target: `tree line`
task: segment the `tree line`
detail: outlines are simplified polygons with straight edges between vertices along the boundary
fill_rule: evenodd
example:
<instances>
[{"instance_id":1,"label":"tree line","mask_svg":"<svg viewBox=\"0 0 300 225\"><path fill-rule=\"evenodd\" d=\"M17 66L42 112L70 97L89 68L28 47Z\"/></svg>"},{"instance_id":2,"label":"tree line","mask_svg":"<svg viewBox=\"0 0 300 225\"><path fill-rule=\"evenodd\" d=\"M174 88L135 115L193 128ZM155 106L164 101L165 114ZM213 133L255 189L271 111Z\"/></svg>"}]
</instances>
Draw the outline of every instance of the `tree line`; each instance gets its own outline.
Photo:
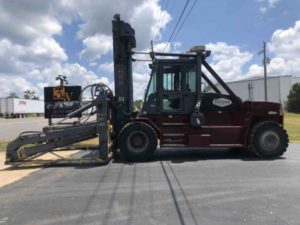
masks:
<instances>
[{"instance_id":1,"label":"tree line","mask_svg":"<svg viewBox=\"0 0 300 225\"><path fill-rule=\"evenodd\" d=\"M39 98L36 94L35 91L27 90L23 92L23 97L24 99L39 100ZM7 97L8 98L20 98L15 92L11 92Z\"/></svg>"},{"instance_id":2,"label":"tree line","mask_svg":"<svg viewBox=\"0 0 300 225\"><path fill-rule=\"evenodd\" d=\"M300 113L300 83L295 83L292 87L287 98L286 106L286 110L289 112Z\"/></svg>"}]
</instances>

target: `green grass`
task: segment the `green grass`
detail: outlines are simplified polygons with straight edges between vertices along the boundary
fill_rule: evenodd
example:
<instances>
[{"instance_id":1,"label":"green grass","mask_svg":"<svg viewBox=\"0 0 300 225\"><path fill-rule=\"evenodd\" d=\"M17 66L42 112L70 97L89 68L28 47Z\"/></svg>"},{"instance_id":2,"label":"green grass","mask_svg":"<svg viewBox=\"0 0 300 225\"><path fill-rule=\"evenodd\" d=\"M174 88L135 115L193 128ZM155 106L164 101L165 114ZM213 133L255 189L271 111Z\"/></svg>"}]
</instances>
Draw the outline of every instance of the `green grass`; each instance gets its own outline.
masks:
<instances>
[{"instance_id":1,"label":"green grass","mask_svg":"<svg viewBox=\"0 0 300 225\"><path fill-rule=\"evenodd\" d=\"M284 126L287 131L289 136L289 140L292 142L300 142L300 114L293 113L289 113L285 112L284 115Z\"/></svg>"}]
</instances>

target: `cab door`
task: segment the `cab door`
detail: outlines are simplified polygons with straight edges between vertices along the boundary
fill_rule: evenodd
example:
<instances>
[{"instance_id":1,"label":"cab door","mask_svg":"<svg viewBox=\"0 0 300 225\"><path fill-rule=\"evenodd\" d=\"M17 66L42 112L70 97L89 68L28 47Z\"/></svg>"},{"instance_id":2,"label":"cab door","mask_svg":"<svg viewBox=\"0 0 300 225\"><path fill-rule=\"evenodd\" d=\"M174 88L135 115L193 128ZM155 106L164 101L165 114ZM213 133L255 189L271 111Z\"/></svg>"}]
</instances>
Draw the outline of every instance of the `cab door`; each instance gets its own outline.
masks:
<instances>
[{"instance_id":1,"label":"cab door","mask_svg":"<svg viewBox=\"0 0 300 225\"><path fill-rule=\"evenodd\" d=\"M181 113L184 111L183 97L183 69L182 65L178 64L162 64L160 69L161 73L160 80L160 108L162 113L172 114L176 114Z\"/></svg>"},{"instance_id":2,"label":"cab door","mask_svg":"<svg viewBox=\"0 0 300 225\"><path fill-rule=\"evenodd\" d=\"M160 64L159 83L159 103L160 115L157 121L159 126L162 132L161 146L182 146L186 145L187 141L187 137L185 132L188 127L188 120L189 116L186 110L185 99L186 95L185 82L185 63L168 63L170 62Z\"/></svg>"}]
</instances>

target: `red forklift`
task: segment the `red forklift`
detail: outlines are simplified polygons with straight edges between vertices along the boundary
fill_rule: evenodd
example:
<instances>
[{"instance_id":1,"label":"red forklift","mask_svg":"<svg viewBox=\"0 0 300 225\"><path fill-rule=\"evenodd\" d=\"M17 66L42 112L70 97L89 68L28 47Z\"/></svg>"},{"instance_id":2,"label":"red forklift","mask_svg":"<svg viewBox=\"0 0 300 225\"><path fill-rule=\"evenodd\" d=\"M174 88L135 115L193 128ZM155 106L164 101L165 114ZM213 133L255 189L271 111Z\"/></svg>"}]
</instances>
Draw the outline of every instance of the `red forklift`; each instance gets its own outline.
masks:
<instances>
[{"instance_id":1,"label":"red forklift","mask_svg":"<svg viewBox=\"0 0 300 225\"><path fill-rule=\"evenodd\" d=\"M133 91L132 70L133 54L139 54L132 51L136 46L135 31L130 25L121 20L119 15L115 15L112 23L113 27L113 49L115 94L104 84L89 85L93 93L93 101L69 114L65 119L70 118L77 114L93 107L97 108L92 113L97 115L97 122L77 123L66 126L60 125L61 121L37 133L27 132L22 134L15 140L8 145L6 163L11 164L22 161L39 154L51 151L61 147L92 138L99 137L99 157L105 160L109 158L110 153L119 150L130 161L150 160L159 143L160 148L168 147L177 148L241 148L261 158L276 158L282 155L287 149L289 140L287 133L283 126L283 111L280 103L260 101L242 101L228 86L205 60L212 53L203 46L192 47L187 53L166 53L152 52L148 53L152 60L150 79L146 90L141 112L133 111ZM203 89L203 84L210 87Z\"/></svg>"}]
</instances>

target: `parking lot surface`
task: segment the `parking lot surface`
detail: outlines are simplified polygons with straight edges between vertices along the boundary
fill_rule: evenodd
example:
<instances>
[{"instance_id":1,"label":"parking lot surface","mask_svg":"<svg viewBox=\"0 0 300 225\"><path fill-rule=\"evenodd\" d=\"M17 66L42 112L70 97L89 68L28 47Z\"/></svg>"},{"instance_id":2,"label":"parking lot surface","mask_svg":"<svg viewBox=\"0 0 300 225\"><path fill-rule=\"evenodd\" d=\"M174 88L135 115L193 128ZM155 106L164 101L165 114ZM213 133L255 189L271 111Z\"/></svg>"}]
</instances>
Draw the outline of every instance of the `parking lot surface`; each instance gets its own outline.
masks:
<instances>
[{"instance_id":1,"label":"parking lot surface","mask_svg":"<svg viewBox=\"0 0 300 225\"><path fill-rule=\"evenodd\" d=\"M22 118L8 119L0 118L0 141L4 141L11 140L17 137L21 132L28 131L41 131L43 127L47 126L48 124L48 120L47 120L42 117L33 117L31 118Z\"/></svg>"},{"instance_id":2,"label":"parking lot surface","mask_svg":"<svg viewBox=\"0 0 300 225\"><path fill-rule=\"evenodd\" d=\"M26 131L41 131L44 127L48 126L48 120L43 117L30 117L28 118L20 118L8 119L0 118L0 141L9 141L14 139L19 136L20 133ZM57 122L61 119L53 119L53 123ZM75 119L71 119L66 121L67 122L71 122L69 121L77 120Z\"/></svg>"},{"instance_id":3,"label":"parking lot surface","mask_svg":"<svg viewBox=\"0 0 300 225\"><path fill-rule=\"evenodd\" d=\"M290 144L288 151L282 158L275 160L259 160L248 157L242 153L236 153L230 150L158 150L152 162L134 163L114 160L105 166L76 166L44 168L17 182L0 189L0 224L26 224L30 225L71 224L148 224L193 225L191 224L212 225L254 224L265 225L286 224L293 225L300 224L300 145Z\"/></svg>"}]
</instances>

